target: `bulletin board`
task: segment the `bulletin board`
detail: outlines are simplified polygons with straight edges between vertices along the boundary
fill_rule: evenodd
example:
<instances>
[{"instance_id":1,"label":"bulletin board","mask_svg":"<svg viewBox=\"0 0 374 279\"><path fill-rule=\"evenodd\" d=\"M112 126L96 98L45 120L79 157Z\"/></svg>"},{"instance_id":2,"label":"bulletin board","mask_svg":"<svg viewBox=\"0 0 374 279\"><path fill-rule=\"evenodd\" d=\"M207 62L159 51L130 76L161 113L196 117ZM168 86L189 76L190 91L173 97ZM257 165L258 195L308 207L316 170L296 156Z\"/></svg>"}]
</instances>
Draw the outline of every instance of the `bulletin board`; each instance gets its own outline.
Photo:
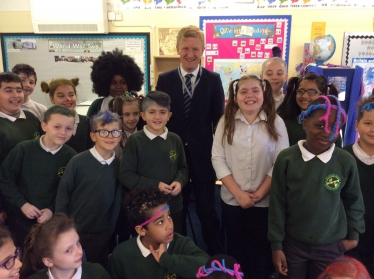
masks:
<instances>
[{"instance_id":1,"label":"bulletin board","mask_svg":"<svg viewBox=\"0 0 374 279\"><path fill-rule=\"evenodd\" d=\"M277 45L282 51L281 57L288 63L291 25L291 16L204 16L200 17L200 29L205 33L205 67L220 74L224 90L227 100L227 93L230 81L239 78L244 75L251 74L259 76L261 72L263 62L267 59L272 57L272 48Z\"/></svg>"},{"instance_id":2,"label":"bulletin board","mask_svg":"<svg viewBox=\"0 0 374 279\"><path fill-rule=\"evenodd\" d=\"M47 106L51 105L49 98L46 94L41 92L40 82L44 81L48 82L57 78L74 78L78 77L80 83L77 87L77 92L78 102L88 104L99 97L92 92L93 87L90 76L93 63L101 53L103 51L111 51L117 48L123 50L123 53L133 57L135 61L144 73L145 82L139 94L146 94L150 89L150 50L149 33L114 33L106 35L46 35L24 34L0 34L4 67L5 71L10 71L17 63L25 63L34 67L37 74L37 84L32 95L32 99Z\"/></svg>"},{"instance_id":3,"label":"bulletin board","mask_svg":"<svg viewBox=\"0 0 374 279\"><path fill-rule=\"evenodd\" d=\"M345 32L344 37L342 61L342 65L346 65L354 67L359 66L364 69L363 77L363 81L365 89L365 94L370 95L374 88L374 32Z\"/></svg>"}]
</instances>

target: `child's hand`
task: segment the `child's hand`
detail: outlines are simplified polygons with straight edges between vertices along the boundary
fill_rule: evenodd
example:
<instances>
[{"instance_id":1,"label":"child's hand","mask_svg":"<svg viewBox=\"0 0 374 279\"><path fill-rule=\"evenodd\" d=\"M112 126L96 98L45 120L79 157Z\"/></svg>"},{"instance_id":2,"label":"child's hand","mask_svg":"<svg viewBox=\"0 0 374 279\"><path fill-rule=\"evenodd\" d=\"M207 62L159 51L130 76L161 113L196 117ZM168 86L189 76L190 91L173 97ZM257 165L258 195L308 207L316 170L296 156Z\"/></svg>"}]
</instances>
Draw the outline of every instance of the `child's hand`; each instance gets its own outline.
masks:
<instances>
[{"instance_id":1,"label":"child's hand","mask_svg":"<svg viewBox=\"0 0 374 279\"><path fill-rule=\"evenodd\" d=\"M169 185L162 182L160 182L158 186L158 189L162 192L166 194L170 194L172 190L172 187Z\"/></svg>"},{"instance_id":2,"label":"child's hand","mask_svg":"<svg viewBox=\"0 0 374 279\"><path fill-rule=\"evenodd\" d=\"M159 262L160 260L161 255L167 250L167 244L165 244L161 243L158 250L157 251L155 250L154 249L152 245L150 245L150 250L156 261Z\"/></svg>"},{"instance_id":3,"label":"child's hand","mask_svg":"<svg viewBox=\"0 0 374 279\"><path fill-rule=\"evenodd\" d=\"M236 201L238 202L240 206L244 209L252 207L256 204L255 203L252 199L251 200L250 193L243 191L241 191L239 195L235 196Z\"/></svg>"},{"instance_id":4,"label":"child's hand","mask_svg":"<svg viewBox=\"0 0 374 279\"><path fill-rule=\"evenodd\" d=\"M354 248L358 245L358 241L356 240L351 240L343 239L342 242L344 246L346 251L350 250Z\"/></svg>"},{"instance_id":5,"label":"child's hand","mask_svg":"<svg viewBox=\"0 0 374 279\"><path fill-rule=\"evenodd\" d=\"M26 217L30 219L32 219L40 217L42 214L42 212L37 208L31 204L29 203L25 203L21 208L21 210Z\"/></svg>"},{"instance_id":6,"label":"child's hand","mask_svg":"<svg viewBox=\"0 0 374 279\"><path fill-rule=\"evenodd\" d=\"M41 212L42 213L41 216L38 217L37 222L40 223L44 223L50 219L52 218L53 214L51 210L47 208L46 209L42 209Z\"/></svg>"},{"instance_id":7,"label":"child's hand","mask_svg":"<svg viewBox=\"0 0 374 279\"><path fill-rule=\"evenodd\" d=\"M176 181L175 181L171 183L170 186L172 189L171 193L169 193L173 196L174 196L178 195L181 191L182 187L180 183Z\"/></svg>"},{"instance_id":8,"label":"child's hand","mask_svg":"<svg viewBox=\"0 0 374 279\"><path fill-rule=\"evenodd\" d=\"M277 271L278 272L283 275L286 276L288 271L286 258L283 251L281 250L274 250L273 249L272 254L273 263Z\"/></svg>"}]
</instances>

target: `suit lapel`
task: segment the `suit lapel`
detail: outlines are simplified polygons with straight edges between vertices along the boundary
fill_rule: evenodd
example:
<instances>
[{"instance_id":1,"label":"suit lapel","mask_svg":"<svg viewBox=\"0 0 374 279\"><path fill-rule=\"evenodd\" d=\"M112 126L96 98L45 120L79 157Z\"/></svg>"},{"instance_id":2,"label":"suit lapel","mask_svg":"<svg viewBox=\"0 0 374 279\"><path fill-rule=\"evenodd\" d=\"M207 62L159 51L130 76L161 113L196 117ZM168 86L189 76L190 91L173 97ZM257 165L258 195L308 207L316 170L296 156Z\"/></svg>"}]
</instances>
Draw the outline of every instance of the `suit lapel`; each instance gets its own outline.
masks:
<instances>
[{"instance_id":1,"label":"suit lapel","mask_svg":"<svg viewBox=\"0 0 374 279\"><path fill-rule=\"evenodd\" d=\"M173 84L171 92L169 92L169 94L174 103L175 104L171 104L175 107L176 110L181 111L182 111L184 115L184 106L183 97L182 86L182 82L179 75L178 70L179 69L173 70L171 78L173 82L171 83Z\"/></svg>"},{"instance_id":2,"label":"suit lapel","mask_svg":"<svg viewBox=\"0 0 374 279\"><path fill-rule=\"evenodd\" d=\"M190 116L194 115L194 108L198 107L199 102L203 102L207 100L204 100L204 98L205 94L204 94L207 83L208 82L207 75L204 68L202 68L201 77L199 82L195 88L193 94L191 105Z\"/></svg>"}]
</instances>

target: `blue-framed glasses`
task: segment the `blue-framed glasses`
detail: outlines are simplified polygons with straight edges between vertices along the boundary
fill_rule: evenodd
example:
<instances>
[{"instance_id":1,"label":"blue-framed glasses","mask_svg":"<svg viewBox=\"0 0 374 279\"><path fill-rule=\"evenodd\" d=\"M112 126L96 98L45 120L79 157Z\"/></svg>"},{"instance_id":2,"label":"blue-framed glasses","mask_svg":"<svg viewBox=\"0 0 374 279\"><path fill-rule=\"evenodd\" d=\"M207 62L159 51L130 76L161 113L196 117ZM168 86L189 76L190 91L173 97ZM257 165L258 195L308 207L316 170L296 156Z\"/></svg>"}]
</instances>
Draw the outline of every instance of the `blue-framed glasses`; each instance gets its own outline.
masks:
<instances>
[{"instance_id":1,"label":"blue-framed glasses","mask_svg":"<svg viewBox=\"0 0 374 279\"><path fill-rule=\"evenodd\" d=\"M15 264L16 258L20 260L20 248L17 247L15 252L14 256L13 256L5 261L4 263L0 264L0 267L4 267L5 269L10 270Z\"/></svg>"}]
</instances>

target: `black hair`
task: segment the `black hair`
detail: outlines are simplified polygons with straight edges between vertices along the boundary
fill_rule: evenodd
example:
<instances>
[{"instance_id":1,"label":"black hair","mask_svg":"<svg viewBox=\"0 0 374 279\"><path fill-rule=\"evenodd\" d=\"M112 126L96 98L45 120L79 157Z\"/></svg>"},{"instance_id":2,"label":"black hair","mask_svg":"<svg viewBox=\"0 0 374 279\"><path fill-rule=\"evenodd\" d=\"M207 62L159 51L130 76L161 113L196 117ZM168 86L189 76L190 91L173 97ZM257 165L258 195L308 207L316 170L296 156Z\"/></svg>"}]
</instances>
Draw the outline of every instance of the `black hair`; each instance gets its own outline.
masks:
<instances>
[{"instance_id":1,"label":"black hair","mask_svg":"<svg viewBox=\"0 0 374 279\"><path fill-rule=\"evenodd\" d=\"M151 104L155 104L155 103L160 106L168 109L169 112L170 110L170 106L171 100L169 95L161 91L150 91L144 99L142 103L142 111L145 112Z\"/></svg>"},{"instance_id":2,"label":"black hair","mask_svg":"<svg viewBox=\"0 0 374 279\"><path fill-rule=\"evenodd\" d=\"M51 107L45 112L44 116L44 120L43 120L46 124L50 120L51 116L55 114L66 115L64 116L75 118L74 111L71 110L62 106L58 106L56 105Z\"/></svg>"},{"instance_id":3,"label":"black hair","mask_svg":"<svg viewBox=\"0 0 374 279\"><path fill-rule=\"evenodd\" d=\"M318 75L312 73L302 77L293 77L288 80L286 94L282 106L283 110L279 111L279 115L284 118L290 119L294 119L299 116L301 112L301 108L299 106L296 101L296 92L299 87L300 83L305 80L315 82L319 90L322 94L320 95L332 95L337 97L339 92L336 87L332 84L328 84L328 83L324 76Z\"/></svg>"},{"instance_id":4,"label":"black hair","mask_svg":"<svg viewBox=\"0 0 374 279\"><path fill-rule=\"evenodd\" d=\"M2 83L8 83L15 82L20 83L22 88L23 88L22 82L21 78L17 75L13 73L9 72L3 72L1 73L0 74L0 88L2 87Z\"/></svg>"},{"instance_id":5,"label":"black hair","mask_svg":"<svg viewBox=\"0 0 374 279\"><path fill-rule=\"evenodd\" d=\"M131 225L134 227L147 221L151 216L150 211L159 205L166 204L170 196L165 194L158 189L148 188L136 190L131 191L126 201L128 209L128 215ZM147 225L143 227L147 229Z\"/></svg>"},{"instance_id":6,"label":"black hair","mask_svg":"<svg viewBox=\"0 0 374 279\"><path fill-rule=\"evenodd\" d=\"M22 73L23 73L28 77L33 76L31 75L35 76L35 83L37 80L37 76L34 68L31 66L30 65L21 63L22 64L17 64L12 68L12 72L18 75Z\"/></svg>"},{"instance_id":7,"label":"black hair","mask_svg":"<svg viewBox=\"0 0 374 279\"><path fill-rule=\"evenodd\" d=\"M111 52L107 52L103 51L99 57L95 60L92 67L91 78L93 85L93 90L98 96L105 97L109 96L109 89L111 82L115 75L119 75L125 79L127 83L128 91L140 91L142 86L144 82L144 75L140 68L135 62L133 58L127 55L123 54L122 50L116 49Z\"/></svg>"},{"instance_id":8,"label":"black hair","mask_svg":"<svg viewBox=\"0 0 374 279\"><path fill-rule=\"evenodd\" d=\"M9 230L6 226L2 225L0 225L0 248L6 243L10 240L12 240L11 234Z\"/></svg>"}]
</instances>

